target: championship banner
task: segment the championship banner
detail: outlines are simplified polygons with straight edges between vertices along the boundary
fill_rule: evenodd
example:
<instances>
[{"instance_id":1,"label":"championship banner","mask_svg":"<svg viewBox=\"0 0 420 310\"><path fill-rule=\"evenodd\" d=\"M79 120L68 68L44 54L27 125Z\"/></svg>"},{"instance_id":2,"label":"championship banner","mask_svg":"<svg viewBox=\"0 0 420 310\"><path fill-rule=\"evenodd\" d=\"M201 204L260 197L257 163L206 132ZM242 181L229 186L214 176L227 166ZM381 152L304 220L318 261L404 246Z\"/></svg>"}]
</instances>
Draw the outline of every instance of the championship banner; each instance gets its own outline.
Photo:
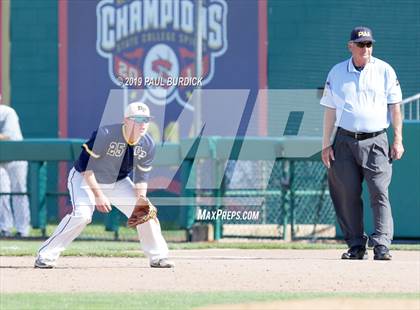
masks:
<instances>
[{"instance_id":1,"label":"championship banner","mask_svg":"<svg viewBox=\"0 0 420 310\"><path fill-rule=\"evenodd\" d=\"M176 124L177 132L176 137L187 137L191 132L192 122L176 123L177 117L183 112L193 118L194 108L189 102L195 88L210 89L248 89L256 92L259 87L259 30L258 1L203 0L200 8L202 41L202 74L197 78L195 59L197 2L192 0L104 0L100 1L68 1L60 13L60 20L67 20L66 24L60 22L60 34L66 38L66 53L62 53L60 62L67 73L60 86L67 95L60 104L62 114L67 115L60 125L61 132L67 132L68 137L85 138L99 126L111 89L126 89L126 102L141 100L150 106L152 113L156 115L164 115L164 119L154 119L157 123L158 137L162 137L166 126Z\"/></svg>"},{"instance_id":2,"label":"championship banner","mask_svg":"<svg viewBox=\"0 0 420 310\"><path fill-rule=\"evenodd\" d=\"M163 98L169 103L174 101L183 107L187 105L188 100L194 87L208 85L213 78L216 59L224 55L227 49L227 22L228 8L225 0L219 0L208 3L201 8L203 48L202 76L196 77L195 59L196 55L194 50L196 43L195 3L188 1L163 1L145 2L135 1L118 5L107 0L102 0L97 6L97 53L108 60L108 73L111 80L118 86L131 87L137 87L146 89L142 101L159 104Z\"/></svg>"}]
</instances>

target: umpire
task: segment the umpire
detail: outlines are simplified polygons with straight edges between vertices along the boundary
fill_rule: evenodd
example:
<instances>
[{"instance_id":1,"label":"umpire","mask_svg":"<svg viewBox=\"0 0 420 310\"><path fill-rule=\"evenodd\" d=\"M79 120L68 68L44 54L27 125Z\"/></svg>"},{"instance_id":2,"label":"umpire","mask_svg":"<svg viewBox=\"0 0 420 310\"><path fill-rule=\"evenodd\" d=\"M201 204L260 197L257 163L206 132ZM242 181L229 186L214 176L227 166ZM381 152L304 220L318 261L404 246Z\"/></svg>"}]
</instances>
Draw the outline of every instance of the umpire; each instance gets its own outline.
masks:
<instances>
[{"instance_id":1,"label":"umpire","mask_svg":"<svg viewBox=\"0 0 420 310\"><path fill-rule=\"evenodd\" d=\"M391 260L389 249L393 235L393 222L388 194L388 189L392 173L392 160L400 159L404 151L402 140L402 120L400 105L402 98L401 89L394 70L389 64L372 56L374 39L371 30L366 27L357 27L352 30L348 47L353 57L334 66L328 74L323 96L319 104L325 105L322 160L328 170L329 189L339 224L343 232L349 250L342 255L342 259L367 259L366 246L368 239L364 231L363 218L362 183L364 179L367 184L374 217L374 233L370 236L368 244L374 247L374 260ZM394 142L389 148L386 131L391 121L394 133Z\"/></svg>"}]
</instances>

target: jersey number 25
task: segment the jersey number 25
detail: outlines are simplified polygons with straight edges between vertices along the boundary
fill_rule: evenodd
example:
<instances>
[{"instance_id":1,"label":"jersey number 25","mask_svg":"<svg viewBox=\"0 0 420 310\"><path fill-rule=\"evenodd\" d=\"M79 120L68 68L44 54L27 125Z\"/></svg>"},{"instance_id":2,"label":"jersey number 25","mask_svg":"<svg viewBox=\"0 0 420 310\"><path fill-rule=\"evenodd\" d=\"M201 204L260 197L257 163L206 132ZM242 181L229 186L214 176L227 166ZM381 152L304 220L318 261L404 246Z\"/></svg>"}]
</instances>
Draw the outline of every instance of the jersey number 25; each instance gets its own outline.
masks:
<instances>
[{"instance_id":1,"label":"jersey number 25","mask_svg":"<svg viewBox=\"0 0 420 310\"><path fill-rule=\"evenodd\" d=\"M108 152L107 150L107 155L119 157L122 155L125 149L125 145L126 144L122 143L111 142L109 145Z\"/></svg>"}]
</instances>

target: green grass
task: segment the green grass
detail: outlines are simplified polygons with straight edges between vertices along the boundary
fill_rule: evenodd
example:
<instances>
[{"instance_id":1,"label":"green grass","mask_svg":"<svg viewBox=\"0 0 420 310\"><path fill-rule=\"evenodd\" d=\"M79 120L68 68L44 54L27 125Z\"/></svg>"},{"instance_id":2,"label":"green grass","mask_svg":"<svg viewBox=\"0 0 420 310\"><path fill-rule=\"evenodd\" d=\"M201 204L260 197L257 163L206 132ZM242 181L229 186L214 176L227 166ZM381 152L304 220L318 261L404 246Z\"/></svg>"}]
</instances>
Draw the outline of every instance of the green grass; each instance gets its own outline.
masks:
<instances>
[{"instance_id":1,"label":"green grass","mask_svg":"<svg viewBox=\"0 0 420 310\"><path fill-rule=\"evenodd\" d=\"M342 244L303 243L258 242L201 242L197 243L169 243L169 248L172 250L197 249L290 249L298 249L302 250L309 249L344 249L347 247ZM140 244L136 242L110 241L74 241L67 250L63 252L63 256L87 256L110 257L142 257L143 255L140 249ZM34 256L36 252L42 243L42 241L12 240L0 240L0 256ZM409 250L420 251L420 244L398 244L392 246L390 250Z\"/></svg>"},{"instance_id":2,"label":"green grass","mask_svg":"<svg viewBox=\"0 0 420 310\"><path fill-rule=\"evenodd\" d=\"M352 298L381 299L387 298L398 299L420 299L420 294L416 293L397 293L385 294L381 293L373 294L362 293L358 294L352 293L302 293L270 292L256 293L258 292L219 292L201 293L175 292L167 293L157 292L145 293L140 293L41 293L43 294L32 293L2 294L0 301L0 308L5 310L20 309L18 310L35 309L143 309L191 309L202 306L217 304L233 304L253 302L264 302L280 300L287 300L342 297Z\"/></svg>"},{"instance_id":3,"label":"green grass","mask_svg":"<svg viewBox=\"0 0 420 310\"><path fill-rule=\"evenodd\" d=\"M83 231L80 236L81 239L97 239L99 238L103 240L114 240L115 235L113 231L106 231L104 224L100 223L91 223L85 227ZM175 241L186 241L186 234L185 230L164 230L162 232L166 240ZM120 240L135 240L138 238L136 229L131 228L123 226L120 226L118 232ZM41 229L31 229L29 236L33 238L42 238ZM48 224L46 227L46 233L48 236L52 235L56 228L58 224ZM15 234L15 231L11 232Z\"/></svg>"},{"instance_id":4,"label":"green grass","mask_svg":"<svg viewBox=\"0 0 420 310\"><path fill-rule=\"evenodd\" d=\"M136 242L103 241L75 241L63 252L62 256L86 256L109 257L142 257L143 255L140 249L140 244ZM8 240L0 240L0 256L34 256L43 241Z\"/></svg>"},{"instance_id":5,"label":"green grass","mask_svg":"<svg viewBox=\"0 0 420 310\"><path fill-rule=\"evenodd\" d=\"M308 250L339 249L347 249L347 246L344 244L336 243L332 244L320 243L292 242L285 243L283 242L200 242L196 243L174 243L169 245L170 249L231 249L253 249L257 250L262 249L285 249ZM420 244L398 244L394 245L391 245L390 249L393 250L420 251Z\"/></svg>"}]
</instances>

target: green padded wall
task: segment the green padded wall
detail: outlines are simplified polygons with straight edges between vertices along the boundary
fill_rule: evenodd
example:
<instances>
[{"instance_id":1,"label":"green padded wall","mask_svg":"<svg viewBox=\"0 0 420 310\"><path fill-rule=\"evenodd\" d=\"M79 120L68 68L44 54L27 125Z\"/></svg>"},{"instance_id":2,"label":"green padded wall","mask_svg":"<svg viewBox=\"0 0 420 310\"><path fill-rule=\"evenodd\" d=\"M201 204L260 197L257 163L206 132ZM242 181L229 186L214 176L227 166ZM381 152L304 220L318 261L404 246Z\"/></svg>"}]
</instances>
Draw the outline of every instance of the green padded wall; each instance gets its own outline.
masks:
<instances>
[{"instance_id":1,"label":"green padded wall","mask_svg":"<svg viewBox=\"0 0 420 310\"><path fill-rule=\"evenodd\" d=\"M404 98L420 92L420 1L416 0L363 0L347 1L325 0L268 0L268 34L269 38L268 53L268 79L270 88L286 88L290 89L309 88L315 88L323 86L329 69L335 64L351 56L346 47L352 27L360 25L366 25L372 28L376 42L373 55L389 63L395 68L402 86Z\"/></svg>"},{"instance_id":2,"label":"green padded wall","mask_svg":"<svg viewBox=\"0 0 420 310\"><path fill-rule=\"evenodd\" d=\"M40 137L57 137L58 129L58 16L57 1L33 0L11 1L10 35L11 47L11 104L16 110L19 116L23 133L25 138Z\"/></svg>"},{"instance_id":3,"label":"green padded wall","mask_svg":"<svg viewBox=\"0 0 420 310\"><path fill-rule=\"evenodd\" d=\"M11 52L10 67L11 89L11 105L18 113L23 134L25 138L58 138L58 1L46 0L12 0L10 11L10 43ZM57 191L57 171L56 164L50 162L48 172L48 191ZM57 212L57 198L48 196L47 200L48 214L54 217Z\"/></svg>"}]
</instances>

